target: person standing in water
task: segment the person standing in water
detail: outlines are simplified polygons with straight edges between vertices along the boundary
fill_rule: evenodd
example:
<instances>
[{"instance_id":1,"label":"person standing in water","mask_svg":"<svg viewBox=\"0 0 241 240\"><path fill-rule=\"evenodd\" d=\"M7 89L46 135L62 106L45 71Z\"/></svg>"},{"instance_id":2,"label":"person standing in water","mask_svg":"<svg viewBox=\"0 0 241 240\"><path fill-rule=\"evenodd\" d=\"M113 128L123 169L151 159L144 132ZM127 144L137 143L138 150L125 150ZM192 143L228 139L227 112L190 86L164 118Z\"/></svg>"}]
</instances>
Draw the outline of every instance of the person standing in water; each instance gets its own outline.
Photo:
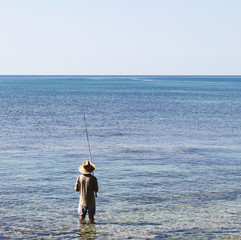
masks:
<instances>
[{"instance_id":1,"label":"person standing in water","mask_svg":"<svg viewBox=\"0 0 241 240\"><path fill-rule=\"evenodd\" d=\"M80 216L80 220L81 222L84 220L87 213L88 212L90 222L94 224L94 217L96 209L96 204L95 195L98 191L98 185L97 178L91 174L95 169L95 165L86 160L79 168L80 173L83 175L79 175L77 178L75 186L75 191L80 192L79 201L78 212Z\"/></svg>"}]
</instances>

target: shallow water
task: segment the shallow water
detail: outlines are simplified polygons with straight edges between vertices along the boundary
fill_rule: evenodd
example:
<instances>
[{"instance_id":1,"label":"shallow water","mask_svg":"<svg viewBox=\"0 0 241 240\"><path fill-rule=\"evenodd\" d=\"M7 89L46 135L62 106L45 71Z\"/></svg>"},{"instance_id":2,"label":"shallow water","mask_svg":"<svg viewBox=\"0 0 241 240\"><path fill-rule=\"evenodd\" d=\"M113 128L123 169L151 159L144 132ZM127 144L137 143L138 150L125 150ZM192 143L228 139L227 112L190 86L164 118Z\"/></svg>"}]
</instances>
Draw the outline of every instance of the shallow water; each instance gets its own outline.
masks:
<instances>
[{"instance_id":1,"label":"shallow water","mask_svg":"<svg viewBox=\"0 0 241 240\"><path fill-rule=\"evenodd\" d=\"M1 133L0 138L1 170L1 211L0 238L5 239L163 239L239 239L241 231L241 189L240 185L241 175L240 159L241 131L241 77L233 76L87 76L0 76L0 99ZM97 199L96 224L80 224L78 220L78 193L74 192L75 181L78 174L78 167L88 156L83 117L83 111L86 115L93 160L96 167L95 175L98 179L100 190Z\"/></svg>"}]
</instances>

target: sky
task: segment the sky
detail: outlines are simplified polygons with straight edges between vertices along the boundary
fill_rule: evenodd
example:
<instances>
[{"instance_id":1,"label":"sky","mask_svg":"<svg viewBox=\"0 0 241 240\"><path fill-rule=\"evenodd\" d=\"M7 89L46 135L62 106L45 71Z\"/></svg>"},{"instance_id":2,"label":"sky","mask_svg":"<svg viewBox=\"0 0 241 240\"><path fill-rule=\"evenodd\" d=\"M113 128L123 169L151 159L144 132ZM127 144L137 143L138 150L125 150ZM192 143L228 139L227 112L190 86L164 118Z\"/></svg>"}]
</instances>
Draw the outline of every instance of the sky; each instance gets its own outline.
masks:
<instances>
[{"instance_id":1,"label":"sky","mask_svg":"<svg viewBox=\"0 0 241 240\"><path fill-rule=\"evenodd\" d=\"M241 0L0 0L0 75L241 75Z\"/></svg>"}]
</instances>

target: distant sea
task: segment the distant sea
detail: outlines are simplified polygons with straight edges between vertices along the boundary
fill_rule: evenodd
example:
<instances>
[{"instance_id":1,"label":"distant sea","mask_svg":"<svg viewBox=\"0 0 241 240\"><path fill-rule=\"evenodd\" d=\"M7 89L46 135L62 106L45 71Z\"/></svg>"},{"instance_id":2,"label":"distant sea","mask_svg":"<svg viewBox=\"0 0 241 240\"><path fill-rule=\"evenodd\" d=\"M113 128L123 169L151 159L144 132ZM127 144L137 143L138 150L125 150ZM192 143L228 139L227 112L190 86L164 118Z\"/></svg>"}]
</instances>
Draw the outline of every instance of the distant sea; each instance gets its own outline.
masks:
<instances>
[{"instance_id":1,"label":"distant sea","mask_svg":"<svg viewBox=\"0 0 241 240\"><path fill-rule=\"evenodd\" d=\"M0 172L1 178L0 217L0 239L6 239L196 239L240 239L241 235L241 76L0 76ZM80 224L77 211L78 205L78 194L74 190L79 165L89 157L83 117L84 112L86 117L93 162L96 166L95 175L98 179L100 189L97 199L96 224Z\"/></svg>"}]
</instances>

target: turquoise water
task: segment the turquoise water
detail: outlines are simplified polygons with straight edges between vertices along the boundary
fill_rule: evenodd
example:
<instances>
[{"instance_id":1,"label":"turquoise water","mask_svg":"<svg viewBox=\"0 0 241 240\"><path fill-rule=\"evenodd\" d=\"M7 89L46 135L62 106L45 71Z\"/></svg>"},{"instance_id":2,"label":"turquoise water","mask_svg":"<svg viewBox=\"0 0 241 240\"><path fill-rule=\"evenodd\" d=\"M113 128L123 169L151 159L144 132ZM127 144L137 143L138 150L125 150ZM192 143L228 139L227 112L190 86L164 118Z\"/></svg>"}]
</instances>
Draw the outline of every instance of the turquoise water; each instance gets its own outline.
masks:
<instances>
[{"instance_id":1,"label":"turquoise water","mask_svg":"<svg viewBox=\"0 0 241 240\"><path fill-rule=\"evenodd\" d=\"M240 239L241 229L241 166L241 76L0 76L0 122L1 190L0 207L1 211L0 238L5 239L231 239ZM100 190L97 199L96 224L80 224L78 220L78 193L73 192L79 166L89 156L85 133L83 117L84 111L87 119L93 162L96 166L95 176L98 178Z\"/></svg>"}]
</instances>

